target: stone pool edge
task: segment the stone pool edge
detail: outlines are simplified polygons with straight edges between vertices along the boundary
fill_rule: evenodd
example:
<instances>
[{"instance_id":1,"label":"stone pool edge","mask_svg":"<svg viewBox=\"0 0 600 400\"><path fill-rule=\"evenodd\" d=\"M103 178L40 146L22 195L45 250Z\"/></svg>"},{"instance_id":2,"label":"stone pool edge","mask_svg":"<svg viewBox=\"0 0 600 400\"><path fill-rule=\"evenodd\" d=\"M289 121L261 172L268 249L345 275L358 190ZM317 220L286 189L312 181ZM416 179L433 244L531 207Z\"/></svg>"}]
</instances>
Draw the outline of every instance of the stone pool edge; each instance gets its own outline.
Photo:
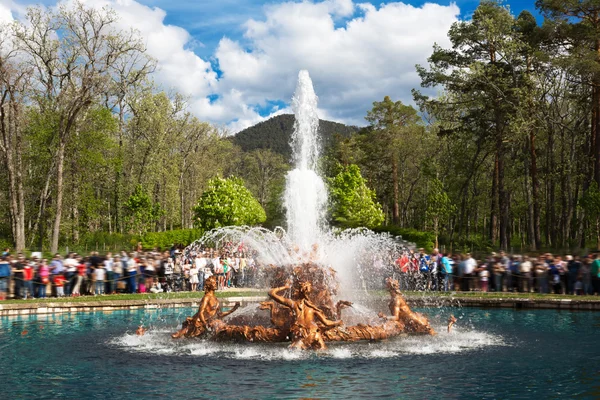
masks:
<instances>
[{"instance_id":1,"label":"stone pool edge","mask_svg":"<svg viewBox=\"0 0 600 400\"><path fill-rule=\"evenodd\" d=\"M0 304L0 317L5 316L86 312L105 311L112 311L124 309L155 309L161 307L172 308L195 307L199 305L200 298L195 299L152 299L96 301L92 300L83 302L44 302L9 304ZM554 299L506 298L461 298L429 296L414 296L407 296L407 300L411 306L422 307L432 306L496 308L583 310L600 311L600 300ZM236 301L243 304L260 302L266 300L267 296L239 296L219 298L223 305L232 306ZM380 301L385 301L381 297Z\"/></svg>"}]
</instances>

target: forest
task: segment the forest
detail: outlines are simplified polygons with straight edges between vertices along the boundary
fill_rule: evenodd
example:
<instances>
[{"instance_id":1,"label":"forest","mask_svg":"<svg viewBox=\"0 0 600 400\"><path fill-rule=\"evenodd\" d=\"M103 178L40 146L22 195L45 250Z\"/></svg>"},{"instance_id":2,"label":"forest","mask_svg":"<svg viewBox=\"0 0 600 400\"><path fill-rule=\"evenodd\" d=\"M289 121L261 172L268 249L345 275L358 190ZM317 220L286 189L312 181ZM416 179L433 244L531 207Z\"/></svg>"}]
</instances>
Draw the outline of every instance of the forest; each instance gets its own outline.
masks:
<instances>
[{"instance_id":1,"label":"forest","mask_svg":"<svg viewBox=\"0 0 600 400\"><path fill-rule=\"evenodd\" d=\"M401 96L396 92L374 100L372 109L365 111L365 128L356 128L322 120L323 152L321 172L327 179L331 193L330 220L339 227L362 226L413 236L424 233L433 244L454 250L499 249L529 251L596 248L600 242L600 7L594 1L537 0L536 7L545 20L540 24L527 10L515 16L498 1L482 1L470 19L456 22L448 33L452 47L433 46L427 65L416 65L422 87L413 89L411 105L392 100ZM77 246L92 237L115 238L184 230L187 239L208 228L202 219L210 189L230 187L217 179L235 177L234 184L245 186L259 205L261 218L251 220L269 227L285 224L281 198L289 165L292 116L281 115L232 136L227 130L198 119L189 111L186 97L155 84L151 78L157 64L146 52L143 39L134 31L116 30L117 14L109 8L94 9L77 2L51 11L34 7L27 10L26 21L0 25L0 185L0 246L56 252L60 248Z\"/></svg>"}]
</instances>

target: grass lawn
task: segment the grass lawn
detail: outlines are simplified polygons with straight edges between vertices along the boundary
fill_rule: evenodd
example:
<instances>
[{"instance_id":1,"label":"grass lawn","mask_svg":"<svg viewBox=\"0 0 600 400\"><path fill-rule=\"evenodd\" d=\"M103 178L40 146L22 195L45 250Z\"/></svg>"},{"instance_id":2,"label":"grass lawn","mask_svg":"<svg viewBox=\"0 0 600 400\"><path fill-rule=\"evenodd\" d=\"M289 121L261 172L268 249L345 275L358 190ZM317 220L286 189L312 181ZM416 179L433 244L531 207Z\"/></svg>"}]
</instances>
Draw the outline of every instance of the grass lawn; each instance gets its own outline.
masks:
<instances>
[{"instance_id":1,"label":"grass lawn","mask_svg":"<svg viewBox=\"0 0 600 400\"><path fill-rule=\"evenodd\" d=\"M149 293L137 294L122 294L110 295L88 296L53 298L21 300L9 300L1 301L0 304L16 304L39 303L92 302L104 302L128 300L144 300L167 299L195 299L199 300L203 297L203 292L175 292L171 293L161 293L153 294ZM252 290L234 290L218 291L216 293L217 297L241 297L266 296L266 291L254 289Z\"/></svg>"},{"instance_id":2,"label":"grass lawn","mask_svg":"<svg viewBox=\"0 0 600 400\"><path fill-rule=\"evenodd\" d=\"M7 300L0 302L0 304L52 303L77 302L97 302L128 300L142 300L169 299L201 299L203 292L173 292L175 293L141 294L125 294L92 296L70 297L23 300ZM600 301L600 296L579 296L548 294L528 293L514 293L504 292L500 293L490 292L486 293L478 292L426 292L408 291L403 293L410 297L449 297L453 299L470 298L485 298L493 299L497 298L510 299L555 300L562 300L566 299L575 300L591 300ZM216 293L217 297L244 297L267 296L267 290L253 289L231 289L233 290L217 291ZM373 296L387 296L387 291L382 290L372 291Z\"/></svg>"},{"instance_id":3,"label":"grass lawn","mask_svg":"<svg viewBox=\"0 0 600 400\"><path fill-rule=\"evenodd\" d=\"M600 301L600 296L579 296L555 294L548 294L512 292L486 292L488 293L480 292L426 292L408 291L403 293L409 296L426 296L449 297L460 299L461 298L489 298L493 299L497 298L510 299L521 299L544 300L593 300Z\"/></svg>"}]
</instances>

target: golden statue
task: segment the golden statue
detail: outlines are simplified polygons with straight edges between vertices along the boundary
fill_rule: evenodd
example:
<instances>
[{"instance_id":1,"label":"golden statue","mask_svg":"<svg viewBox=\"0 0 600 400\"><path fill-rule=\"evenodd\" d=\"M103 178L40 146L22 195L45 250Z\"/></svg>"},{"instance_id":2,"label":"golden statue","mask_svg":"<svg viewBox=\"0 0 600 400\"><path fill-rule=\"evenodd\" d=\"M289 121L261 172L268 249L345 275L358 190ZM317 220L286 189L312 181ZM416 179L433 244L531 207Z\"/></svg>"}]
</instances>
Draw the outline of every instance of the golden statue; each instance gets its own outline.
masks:
<instances>
[{"instance_id":1,"label":"golden statue","mask_svg":"<svg viewBox=\"0 0 600 400\"><path fill-rule=\"evenodd\" d=\"M296 300L278 295L281 291L293 288L289 280L285 286L272 289L268 294L274 301L291 309L292 313L292 319L290 329L291 348L321 350L326 348L321 332L342 325L342 321L332 321L326 318L322 310L313 304L308 297L312 290L312 284L308 281L300 283L300 298Z\"/></svg>"},{"instance_id":2,"label":"golden statue","mask_svg":"<svg viewBox=\"0 0 600 400\"><path fill-rule=\"evenodd\" d=\"M451 314L448 320L448 328L447 326L448 333L450 333L453 325L457 322L457 320L455 316Z\"/></svg>"},{"instance_id":3,"label":"golden statue","mask_svg":"<svg viewBox=\"0 0 600 400\"><path fill-rule=\"evenodd\" d=\"M410 309L403 296L400 290L398 281L391 278L387 278L386 281L391 298L389 305L389 308L392 315L390 317L386 316L381 313L377 314L385 321L390 321L402 323L404 325L403 329L407 332L418 333L425 333L433 335L435 334L434 330L431 327L428 320L425 316Z\"/></svg>"},{"instance_id":4,"label":"golden statue","mask_svg":"<svg viewBox=\"0 0 600 400\"><path fill-rule=\"evenodd\" d=\"M220 312L220 304L215 294L217 287L217 281L215 275L206 279L204 288L205 293L200 303L198 311L193 317L189 317L184 321L180 330L172 335L173 338L179 338L183 336L190 337L202 336L206 331L214 330L220 327L224 324L221 319L232 313L241 305L237 302L232 309L226 312Z\"/></svg>"},{"instance_id":5,"label":"golden statue","mask_svg":"<svg viewBox=\"0 0 600 400\"><path fill-rule=\"evenodd\" d=\"M221 319L235 311L239 306L239 302L228 312L221 312L219 302L215 295L217 283L213 275L205 281L205 294L201 301L198 311L193 317L188 317L179 331L174 334L172 338L205 336L211 340L226 341L261 342L283 342L290 341L291 348L321 350L326 348L325 341L358 341L363 340L376 341L406 333L435 334L426 317L410 310L399 288L398 281L391 279L386 280L391 299L389 305L391 316L379 315L382 321L380 324L360 324L344 327L341 318L342 309L353 306L351 302L341 300L334 304L333 298L337 293L338 285L334 269L324 268L314 263L305 263L300 265L283 267L269 266L272 288L268 294L272 300L260 303L259 309L269 311L271 327L255 323L257 319L246 315L235 317L226 322ZM285 277L294 277L294 285ZM289 291L287 297L281 294L285 291Z\"/></svg>"}]
</instances>

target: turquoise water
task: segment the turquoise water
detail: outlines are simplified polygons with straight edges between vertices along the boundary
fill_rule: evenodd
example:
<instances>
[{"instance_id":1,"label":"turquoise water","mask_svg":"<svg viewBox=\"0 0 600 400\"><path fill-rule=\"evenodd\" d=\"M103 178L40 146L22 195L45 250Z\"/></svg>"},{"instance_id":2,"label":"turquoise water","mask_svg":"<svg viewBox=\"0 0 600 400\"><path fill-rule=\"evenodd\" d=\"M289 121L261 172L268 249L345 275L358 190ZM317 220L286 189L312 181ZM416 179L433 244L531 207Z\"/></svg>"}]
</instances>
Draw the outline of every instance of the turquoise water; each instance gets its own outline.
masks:
<instances>
[{"instance_id":1,"label":"turquoise water","mask_svg":"<svg viewBox=\"0 0 600 400\"><path fill-rule=\"evenodd\" d=\"M374 344L363 343L337 345L320 354L290 351L283 345L217 344L194 340L173 341L169 336L184 316L193 313L192 309L172 309L121 311L48 316L0 318L0 396L5 399L22 398L177 398L181 399L202 398L236 399L241 398L392 398L415 399L446 398L455 399L530 398L534 399L600 398L600 312L528 311L465 308L425 310L441 333L435 337L407 337ZM450 335L442 330L443 323L452 311L460 320ZM141 338L132 334L140 323L150 326L150 332Z\"/></svg>"}]
</instances>

